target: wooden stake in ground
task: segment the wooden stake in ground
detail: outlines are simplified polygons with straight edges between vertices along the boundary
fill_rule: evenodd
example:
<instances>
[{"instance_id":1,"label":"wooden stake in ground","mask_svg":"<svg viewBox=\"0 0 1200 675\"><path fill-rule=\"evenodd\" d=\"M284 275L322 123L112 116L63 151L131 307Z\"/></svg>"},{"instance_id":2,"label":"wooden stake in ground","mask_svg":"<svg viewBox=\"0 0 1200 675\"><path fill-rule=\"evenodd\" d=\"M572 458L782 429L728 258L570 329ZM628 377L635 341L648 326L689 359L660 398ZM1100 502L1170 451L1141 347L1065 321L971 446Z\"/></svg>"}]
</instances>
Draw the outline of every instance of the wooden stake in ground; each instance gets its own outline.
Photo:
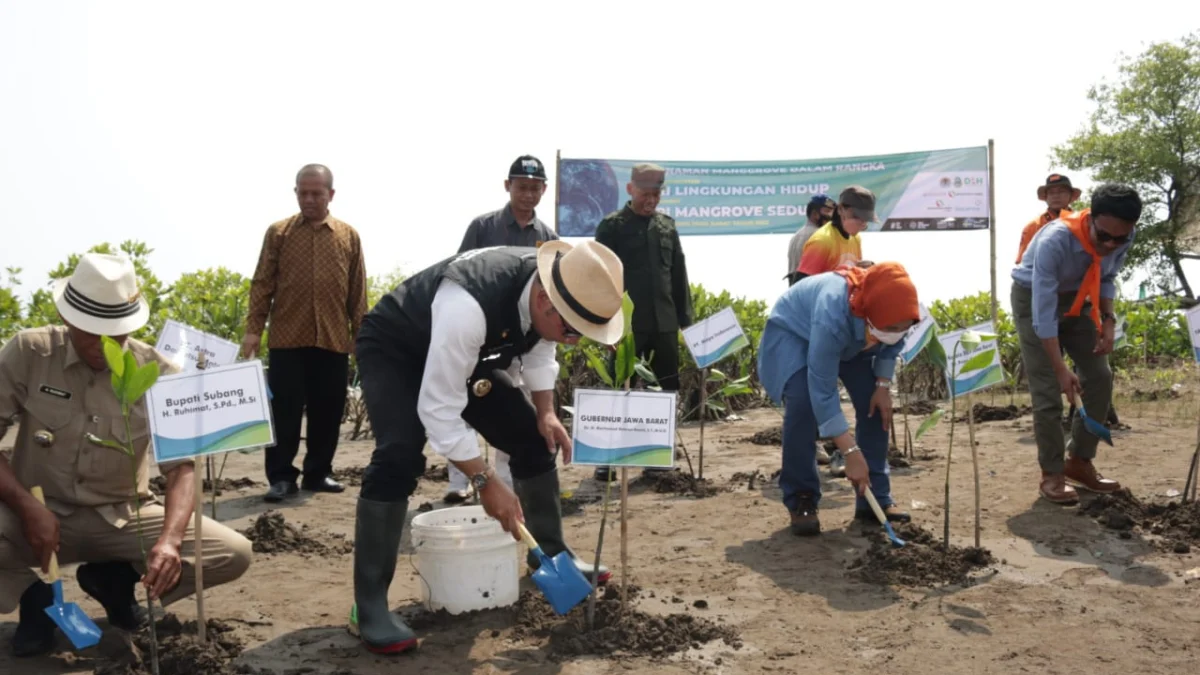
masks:
<instances>
[{"instance_id":1,"label":"wooden stake in ground","mask_svg":"<svg viewBox=\"0 0 1200 675\"><path fill-rule=\"evenodd\" d=\"M621 575L620 603L622 615L626 610L627 606L628 571L627 545L628 537L627 524L628 488L627 467L622 467L620 473L621 486L620 497L620 507L621 511L620 522L620 553Z\"/></svg>"},{"instance_id":2,"label":"wooden stake in ground","mask_svg":"<svg viewBox=\"0 0 1200 675\"><path fill-rule=\"evenodd\" d=\"M203 537L202 533L203 513L203 474L194 463L194 476L195 480L194 497L194 558L195 580L195 594L197 606L197 637L202 642L207 642L206 629L206 617L204 607L203 562L202 547ZM206 369L207 361L204 352L200 351L197 363L197 369L202 370ZM214 490L214 509L215 507L215 479L212 483Z\"/></svg>"},{"instance_id":3,"label":"wooden stake in ground","mask_svg":"<svg viewBox=\"0 0 1200 675\"><path fill-rule=\"evenodd\" d=\"M980 548L981 524L981 502L980 479L974 431L973 410L973 400L969 393L967 397L969 440L971 452L974 476L975 514L975 529L974 533L975 547Z\"/></svg>"}]
</instances>

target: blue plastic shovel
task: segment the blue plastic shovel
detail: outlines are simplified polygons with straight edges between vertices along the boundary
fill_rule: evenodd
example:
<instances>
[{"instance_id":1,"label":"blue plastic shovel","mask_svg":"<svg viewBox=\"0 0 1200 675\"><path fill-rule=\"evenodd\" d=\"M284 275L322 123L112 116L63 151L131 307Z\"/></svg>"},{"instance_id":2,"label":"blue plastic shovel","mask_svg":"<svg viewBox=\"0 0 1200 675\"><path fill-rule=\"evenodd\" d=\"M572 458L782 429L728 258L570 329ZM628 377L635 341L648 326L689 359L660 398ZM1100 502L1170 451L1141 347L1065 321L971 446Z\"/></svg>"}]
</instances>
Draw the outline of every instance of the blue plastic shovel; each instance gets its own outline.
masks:
<instances>
[{"instance_id":1,"label":"blue plastic shovel","mask_svg":"<svg viewBox=\"0 0 1200 675\"><path fill-rule=\"evenodd\" d=\"M555 612L560 615L564 615L581 602L591 593L591 585L581 571L576 567L575 562L567 551L560 552L552 558L546 555L523 524L519 523L520 533L525 543L540 561L540 565L532 576L533 580L546 597Z\"/></svg>"},{"instance_id":2,"label":"blue plastic shovel","mask_svg":"<svg viewBox=\"0 0 1200 675\"><path fill-rule=\"evenodd\" d=\"M897 536L891 524L887 519L886 516L869 488L865 491L865 497L870 505L876 516L884 527L888 537L894 548L904 547L907 543Z\"/></svg>"},{"instance_id":3,"label":"blue plastic shovel","mask_svg":"<svg viewBox=\"0 0 1200 675\"><path fill-rule=\"evenodd\" d=\"M1072 396L1076 404L1077 414L1082 420L1087 431L1104 441L1111 446L1113 445L1111 433L1107 427L1088 416L1084 407L1077 393L1073 393Z\"/></svg>"},{"instance_id":4,"label":"blue plastic shovel","mask_svg":"<svg viewBox=\"0 0 1200 675\"><path fill-rule=\"evenodd\" d=\"M60 578L56 553L52 553L49 568L49 577L53 592L53 604L45 608L45 612L68 638L76 649L86 649L99 643L102 634L100 629L76 603L65 603L63 599L62 583ZM31 493L40 503L45 504L43 492L39 485L31 488Z\"/></svg>"}]
</instances>

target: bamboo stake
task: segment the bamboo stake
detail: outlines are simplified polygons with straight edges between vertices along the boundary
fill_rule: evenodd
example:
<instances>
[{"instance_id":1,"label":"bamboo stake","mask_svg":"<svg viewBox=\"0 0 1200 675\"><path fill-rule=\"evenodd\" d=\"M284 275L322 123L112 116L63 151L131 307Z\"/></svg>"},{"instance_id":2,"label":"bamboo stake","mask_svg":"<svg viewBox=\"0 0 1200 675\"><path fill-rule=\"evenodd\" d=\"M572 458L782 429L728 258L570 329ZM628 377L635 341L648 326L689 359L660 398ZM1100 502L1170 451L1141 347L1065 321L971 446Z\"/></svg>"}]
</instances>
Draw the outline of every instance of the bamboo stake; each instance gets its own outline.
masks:
<instances>
[{"instance_id":1,"label":"bamboo stake","mask_svg":"<svg viewBox=\"0 0 1200 675\"><path fill-rule=\"evenodd\" d=\"M197 637L202 644L207 641L207 629L204 602L203 563L203 498L204 494L203 485L203 474L193 462L195 483L194 494L194 553L195 593L197 608ZM207 362L205 354L202 350L198 356L197 369L202 370L206 369ZM215 509L215 481L213 481L213 497ZM207 463L211 466L211 457L206 457Z\"/></svg>"},{"instance_id":2,"label":"bamboo stake","mask_svg":"<svg viewBox=\"0 0 1200 675\"><path fill-rule=\"evenodd\" d=\"M699 439L699 471L698 480L703 480L704 464L704 439L705 423L707 408L707 385L709 370L706 366L701 371L700 396L700 416Z\"/></svg>"},{"instance_id":3,"label":"bamboo stake","mask_svg":"<svg viewBox=\"0 0 1200 675\"><path fill-rule=\"evenodd\" d=\"M974 533L975 547L980 548L981 526L981 503L980 478L977 455L977 449L975 443L972 396L969 393L967 398L968 412L968 417L969 439L971 450L974 478L975 508L975 529Z\"/></svg>"}]
</instances>

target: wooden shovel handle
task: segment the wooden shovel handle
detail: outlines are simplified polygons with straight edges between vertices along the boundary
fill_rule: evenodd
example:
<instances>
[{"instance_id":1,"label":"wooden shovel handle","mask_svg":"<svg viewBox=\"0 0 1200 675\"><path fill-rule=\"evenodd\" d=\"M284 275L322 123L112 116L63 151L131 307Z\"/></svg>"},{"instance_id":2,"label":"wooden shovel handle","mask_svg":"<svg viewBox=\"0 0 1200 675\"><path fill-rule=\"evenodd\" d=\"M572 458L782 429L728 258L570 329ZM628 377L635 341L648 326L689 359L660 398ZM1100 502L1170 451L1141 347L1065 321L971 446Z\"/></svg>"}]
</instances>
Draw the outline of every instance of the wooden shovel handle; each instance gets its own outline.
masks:
<instances>
[{"instance_id":1,"label":"wooden shovel handle","mask_svg":"<svg viewBox=\"0 0 1200 675\"><path fill-rule=\"evenodd\" d=\"M49 571L50 584L58 580L59 572L56 553L51 552ZM33 486L30 490L31 494L45 507L45 500L42 488L39 486Z\"/></svg>"},{"instance_id":2,"label":"wooden shovel handle","mask_svg":"<svg viewBox=\"0 0 1200 675\"><path fill-rule=\"evenodd\" d=\"M886 516L873 494L868 487L864 494L865 497L881 524L886 524L887 522Z\"/></svg>"},{"instance_id":3,"label":"wooden shovel handle","mask_svg":"<svg viewBox=\"0 0 1200 675\"><path fill-rule=\"evenodd\" d=\"M531 549L536 549L540 548L538 544L526 528L523 522L518 522L519 529L523 542Z\"/></svg>"}]
</instances>

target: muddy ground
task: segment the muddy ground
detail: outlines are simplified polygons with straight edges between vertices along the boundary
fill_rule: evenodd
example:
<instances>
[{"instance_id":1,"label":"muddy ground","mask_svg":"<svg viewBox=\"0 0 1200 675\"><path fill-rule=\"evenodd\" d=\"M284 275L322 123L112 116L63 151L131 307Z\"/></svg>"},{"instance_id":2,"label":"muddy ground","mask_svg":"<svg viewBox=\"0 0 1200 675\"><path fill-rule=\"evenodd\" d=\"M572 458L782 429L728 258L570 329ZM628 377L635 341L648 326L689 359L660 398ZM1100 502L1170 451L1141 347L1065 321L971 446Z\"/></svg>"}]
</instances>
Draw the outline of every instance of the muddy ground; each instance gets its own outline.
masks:
<instances>
[{"instance_id":1,"label":"muddy ground","mask_svg":"<svg viewBox=\"0 0 1200 675\"><path fill-rule=\"evenodd\" d=\"M976 434L981 474L981 551L973 550L973 482L965 429L956 428L952 480L951 551L942 551L942 493L950 414L918 441L912 466L892 470L895 497L913 515L913 523L897 529L909 546L893 550L877 526L852 522L854 498L844 480L825 479L821 537L801 539L791 536L775 479L780 446L750 442L778 430L781 418L771 409L749 411L737 422L706 424L705 483L630 474L628 605L623 620L615 588L597 603L597 630L587 632L583 608L564 618L554 616L527 577L522 579L523 598L513 607L457 617L424 611L407 530L390 597L393 607L411 617L422 642L419 651L393 659L367 654L344 629L352 597L351 571L356 487L340 495L303 493L283 505L264 504L261 454L230 455L218 504L219 520L256 538L256 560L244 579L206 592L206 607L216 644L194 655L195 603L186 600L171 607L173 627L159 636L175 671L193 675L315 673L529 674L879 672L913 675L932 673L1175 673L1193 670L1200 650L1200 542L1196 511L1176 505L1195 440L1196 399L1187 392L1180 399L1118 403L1127 430L1114 432L1115 447L1101 446L1098 464L1104 475L1121 480L1133 496L1098 499L1085 494L1080 507L1057 507L1037 499L1038 470L1030 418L979 423ZM72 565L64 568L65 595L91 613L107 631L102 646L73 654L64 638L52 656L16 661L0 648L0 672L15 675L54 673L140 673L121 632L109 629L97 605L78 590ZM565 530L575 548L594 553L603 486L593 480L591 467L569 467L563 471ZM431 480L422 481L409 512L444 507L442 461L433 458ZM335 463L342 476L352 480L366 463L371 442L342 442ZM619 584L619 523L614 505L604 553ZM693 461L697 460L698 428L681 429ZM0 615L0 642L8 643L17 617ZM985 402L1000 409L1009 405L1007 394Z\"/></svg>"}]
</instances>

